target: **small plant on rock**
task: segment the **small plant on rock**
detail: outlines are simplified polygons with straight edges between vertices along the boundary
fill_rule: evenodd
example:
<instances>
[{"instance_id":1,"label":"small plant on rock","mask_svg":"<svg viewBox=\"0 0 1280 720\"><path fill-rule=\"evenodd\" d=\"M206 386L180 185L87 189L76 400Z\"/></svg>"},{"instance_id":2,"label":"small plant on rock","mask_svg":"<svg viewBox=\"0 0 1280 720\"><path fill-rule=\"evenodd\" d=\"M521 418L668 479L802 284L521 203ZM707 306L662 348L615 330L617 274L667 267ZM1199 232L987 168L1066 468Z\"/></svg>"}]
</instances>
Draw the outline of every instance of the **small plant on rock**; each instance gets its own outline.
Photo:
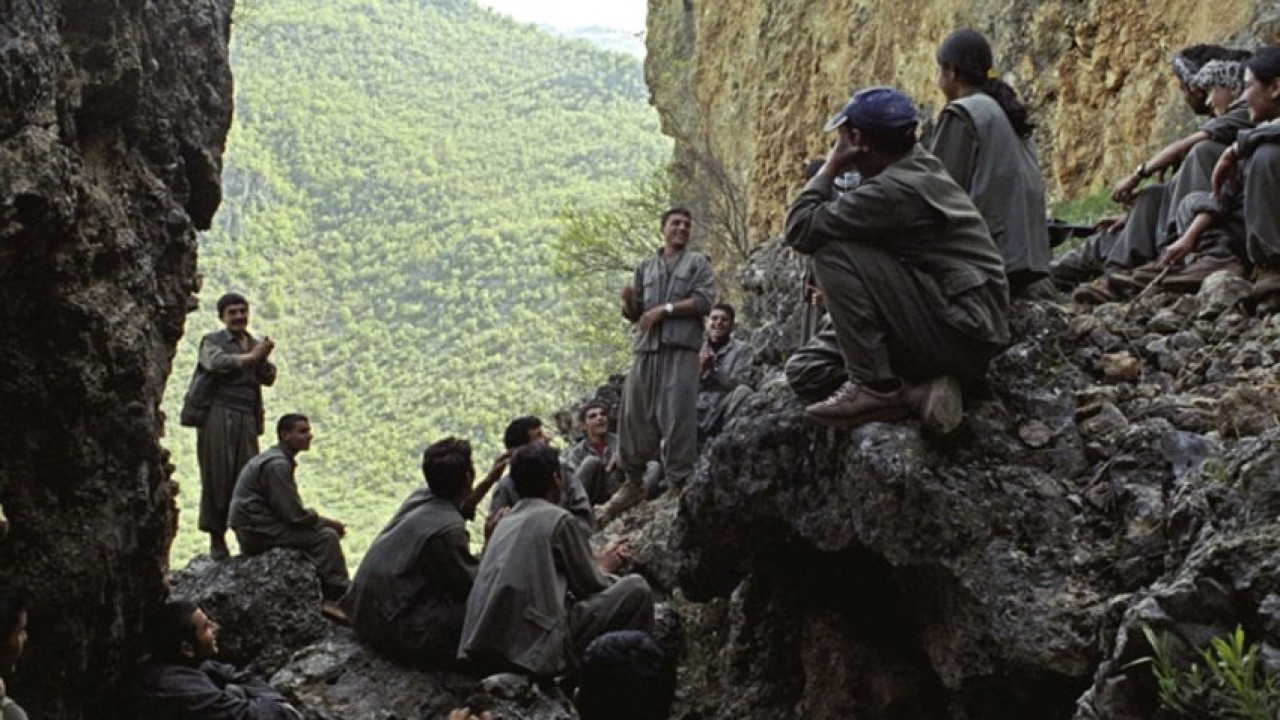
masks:
<instances>
[{"instance_id":1,"label":"small plant on rock","mask_svg":"<svg viewBox=\"0 0 1280 720\"><path fill-rule=\"evenodd\" d=\"M1238 626L1235 631L1225 636L1212 639L1210 646L1199 651L1203 664L1194 661L1188 669L1178 669L1173 660L1172 641L1168 633L1158 633L1144 624L1143 632L1153 651L1152 655L1138 660L1128 666L1150 664L1156 681L1161 706L1181 717L1194 718L1215 718L1225 720L1273 720L1280 716L1280 678L1259 662L1257 646L1247 642L1242 628Z\"/></svg>"}]
</instances>

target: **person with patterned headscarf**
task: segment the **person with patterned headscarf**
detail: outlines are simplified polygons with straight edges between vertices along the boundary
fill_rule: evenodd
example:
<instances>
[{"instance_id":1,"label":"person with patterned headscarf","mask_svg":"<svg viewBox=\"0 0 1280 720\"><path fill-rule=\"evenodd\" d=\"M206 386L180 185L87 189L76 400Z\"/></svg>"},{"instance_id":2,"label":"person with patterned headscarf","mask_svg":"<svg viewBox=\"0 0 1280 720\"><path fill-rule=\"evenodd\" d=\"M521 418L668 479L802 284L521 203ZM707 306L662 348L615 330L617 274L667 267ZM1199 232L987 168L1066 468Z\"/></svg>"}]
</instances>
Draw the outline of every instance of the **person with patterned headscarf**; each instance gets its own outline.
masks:
<instances>
[{"instance_id":1,"label":"person with patterned headscarf","mask_svg":"<svg viewBox=\"0 0 1280 720\"><path fill-rule=\"evenodd\" d=\"M1133 172L1115 184L1111 196L1113 200L1129 208L1126 217L1102 235L1093 249L1102 261L1103 276L1077 289L1072 298L1077 302L1088 303L1115 301L1146 286L1162 274L1164 269L1155 262L1177 235L1177 211L1180 204L1191 192L1208 191L1211 169L1227 145L1235 140L1237 131L1252 126L1244 107L1232 106L1223 114L1210 118L1195 132L1171 143L1140 164ZM1182 50L1174 57L1173 70L1187 104L1198 114L1212 114L1206 90L1195 86L1196 74L1211 60L1239 61L1250 56L1248 52L1207 45L1197 45ZM1167 183L1152 183L1138 189L1146 179L1177 169ZM1056 270L1055 276L1066 276Z\"/></svg>"}]
</instances>

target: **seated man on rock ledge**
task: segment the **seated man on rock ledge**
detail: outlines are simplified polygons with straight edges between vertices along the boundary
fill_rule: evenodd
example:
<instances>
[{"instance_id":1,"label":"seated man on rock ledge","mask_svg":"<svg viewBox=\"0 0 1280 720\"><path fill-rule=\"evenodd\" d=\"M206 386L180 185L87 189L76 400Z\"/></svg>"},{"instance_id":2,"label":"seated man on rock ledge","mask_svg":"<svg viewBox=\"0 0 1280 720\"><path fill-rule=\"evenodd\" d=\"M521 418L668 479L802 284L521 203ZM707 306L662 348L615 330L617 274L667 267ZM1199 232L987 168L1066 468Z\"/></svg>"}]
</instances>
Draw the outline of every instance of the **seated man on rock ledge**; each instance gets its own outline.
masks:
<instances>
[{"instance_id":1,"label":"seated man on rock ledge","mask_svg":"<svg viewBox=\"0 0 1280 720\"><path fill-rule=\"evenodd\" d=\"M512 671L550 678L569 670L589 643L604 632L626 629L650 631L654 620L654 600L647 582L637 574L619 578L611 575L629 556L629 548L616 542L599 555L593 557L586 528L558 503L563 482L558 454L546 445L535 443L520 447L511 458L510 474L520 499L498 523L484 553L468 602L458 656L481 671Z\"/></svg>"},{"instance_id":2,"label":"seated man on rock ledge","mask_svg":"<svg viewBox=\"0 0 1280 720\"><path fill-rule=\"evenodd\" d=\"M341 622L346 619L334 603L345 594L349 584L349 577L340 541L346 532L344 523L323 516L304 506L299 495L295 475L297 455L310 449L312 438L311 426L307 417L299 414L285 414L277 422L278 444L251 459L241 472L234 489L228 521L244 554L257 555L276 547L294 548L302 551L316 565L324 600L324 614Z\"/></svg>"},{"instance_id":3,"label":"seated man on rock ledge","mask_svg":"<svg viewBox=\"0 0 1280 720\"><path fill-rule=\"evenodd\" d=\"M360 638L379 650L407 663L442 668L454 663L470 590L474 580L478 562L472 554L465 516L475 474L470 443L452 436L430 445L423 454L422 469L431 497L413 495L375 539L361 562L349 591L339 603Z\"/></svg>"},{"instance_id":4,"label":"seated man on rock ledge","mask_svg":"<svg viewBox=\"0 0 1280 720\"><path fill-rule=\"evenodd\" d=\"M785 240L794 251L813 255L815 279L823 294L849 378L830 398L808 405L805 415L819 425L853 426L875 421L898 421L916 414L931 429L948 433L959 425L963 411L959 380L974 381L983 377L987 363L1007 342L1008 289L1001 257L977 208L940 162L916 143L917 114L911 101L899 91L884 86L860 90L825 128L839 134L825 162L788 211ZM857 187L838 196L833 187L834 178L855 167L863 178Z\"/></svg>"}]
</instances>

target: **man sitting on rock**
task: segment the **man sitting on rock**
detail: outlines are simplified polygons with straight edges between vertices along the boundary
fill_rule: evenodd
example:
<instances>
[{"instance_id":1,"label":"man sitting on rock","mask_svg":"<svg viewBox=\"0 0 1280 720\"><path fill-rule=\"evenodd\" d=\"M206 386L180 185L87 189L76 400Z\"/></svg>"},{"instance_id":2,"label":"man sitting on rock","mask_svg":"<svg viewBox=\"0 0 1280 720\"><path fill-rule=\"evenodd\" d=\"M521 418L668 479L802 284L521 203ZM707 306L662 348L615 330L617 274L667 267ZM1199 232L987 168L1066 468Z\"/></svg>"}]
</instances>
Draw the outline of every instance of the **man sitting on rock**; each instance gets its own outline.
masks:
<instances>
[{"instance_id":1,"label":"man sitting on rock","mask_svg":"<svg viewBox=\"0 0 1280 720\"><path fill-rule=\"evenodd\" d=\"M403 661L433 667L449 666L455 661L467 600L479 564L470 551L470 539L461 508L470 495L475 474L470 443L452 436L429 446L423 454L422 471L430 491L430 498L411 496L414 508L398 513L371 544L357 571L351 587L340 603L358 636L378 650Z\"/></svg>"},{"instance_id":2,"label":"man sitting on rock","mask_svg":"<svg viewBox=\"0 0 1280 720\"><path fill-rule=\"evenodd\" d=\"M582 406L577 416L584 430L584 437L564 452L563 461L564 477L573 478L584 490L592 505L597 505L608 501L621 484L623 478L618 459L618 436L609 431L608 407L600 401L591 401Z\"/></svg>"},{"instance_id":3,"label":"man sitting on rock","mask_svg":"<svg viewBox=\"0 0 1280 720\"><path fill-rule=\"evenodd\" d=\"M724 422L752 392L748 385L753 359L753 353L750 346L732 337L737 313L731 304L721 302L713 305L707 320L706 338L699 354L700 372L697 403L697 439L700 446L720 431Z\"/></svg>"},{"instance_id":4,"label":"man sitting on rock","mask_svg":"<svg viewBox=\"0 0 1280 720\"><path fill-rule=\"evenodd\" d=\"M935 431L951 432L963 419L959 380L982 379L987 363L1009 339L1006 318L1008 294L1001 257L977 208L936 159L916 143L917 117L913 103L897 89L876 87L859 91L826 126L839 134L824 164L787 212L786 243L795 250L814 256L815 276L830 314L849 378L830 398L807 406L806 416L823 425L853 426L875 421L897 421L916 414ZM860 171L863 181L855 188L837 197L832 181L851 167Z\"/></svg>"},{"instance_id":5,"label":"man sitting on rock","mask_svg":"<svg viewBox=\"0 0 1280 720\"><path fill-rule=\"evenodd\" d=\"M547 439L542 421L537 416L524 416L513 419L504 431L503 442L508 453L512 453L518 448L527 444L547 445ZM561 505L590 531L594 529L594 521L591 508L591 501L580 482L575 477L568 477L561 498ZM493 528L506 511L518 502L519 497L511 477L507 475L500 479L493 490L486 522L486 535L490 534Z\"/></svg>"},{"instance_id":6,"label":"man sitting on rock","mask_svg":"<svg viewBox=\"0 0 1280 720\"><path fill-rule=\"evenodd\" d=\"M459 656L483 670L514 670L540 676L555 676L571 668L572 660L596 637L611 630L634 629L649 631L653 622L653 596L645 579L635 575L619 578L604 573L615 571L631 554L625 544L613 543L597 558L592 554L586 529L559 505L562 482L558 455L545 445L533 443L516 450L510 465L511 476L520 500L498 524L484 554L468 603Z\"/></svg>"},{"instance_id":7,"label":"man sitting on rock","mask_svg":"<svg viewBox=\"0 0 1280 720\"><path fill-rule=\"evenodd\" d=\"M251 459L241 472L233 493L229 521L242 551L247 554L256 555L276 547L300 549L316 564L324 598L326 615L340 619L341 615L333 603L345 593L350 582L340 541L345 532L344 523L324 517L304 506L299 496L295 475L297 454L309 450L312 439L311 427L307 418L299 414L285 414L277 423L278 444Z\"/></svg>"},{"instance_id":8,"label":"man sitting on rock","mask_svg":"<svg viewBox=\"0 0 1280 720\"><path fill-rule=\"evenodd\" d=\"M144 636L150 656L139 672L135 692L138 702L137 717L147 720L300 720L303 716L277 691L255 676L214 660L218 652L216 637L219 626L192 602L173 601L165 604L148 619Z\"/></svg>"}]
</instances>

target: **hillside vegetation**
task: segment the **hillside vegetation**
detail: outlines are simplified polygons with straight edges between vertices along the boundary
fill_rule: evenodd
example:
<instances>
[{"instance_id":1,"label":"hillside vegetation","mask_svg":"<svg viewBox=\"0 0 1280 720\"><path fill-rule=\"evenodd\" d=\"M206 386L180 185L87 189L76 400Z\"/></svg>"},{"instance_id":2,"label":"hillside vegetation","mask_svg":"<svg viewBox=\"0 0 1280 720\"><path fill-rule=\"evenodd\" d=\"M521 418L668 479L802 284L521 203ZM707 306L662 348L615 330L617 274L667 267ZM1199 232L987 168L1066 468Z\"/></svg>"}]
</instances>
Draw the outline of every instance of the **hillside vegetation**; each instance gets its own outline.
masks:
<instances>
[{"instance_id":1,"label":"hillside vegetation","mask_svg":"<svg viewBox=\"0 0 1280 720\"><path fill-rule=\"evenodd\" d=\"M549 412L625 362L625 326L612 308L625 273L601 282L566 284L552 270L552 247L564 209L608 206L653 172L671 152L648 103L639 60L511 21L467 2L444 0L334 0L321 4L289 0L246 0L238 3L233 45L237 113L226 157L223 206L200 251L204 283L200 310L190 316L167 393L168 439L182 487L180 529L170 557L176 568L207 546L195 526L199 482L194 457L195 431L177 426L178 409L202 333L220 328L213 303L226 289L244 292L252 303L251 331L277 341L278 384L265 393L268 423L285 411L309 414L317 434L312 451L300 459L299 478L304 500L349 524L346 548L352 568L403 495L421 479L417 461L426 443L450 433L469 438L477 445L478 474L499 449L502 426L514 415ZM589 316L595 332L581 332ZM262 445L275 442L270 427Z\"/></svg>"}]
</instances>

